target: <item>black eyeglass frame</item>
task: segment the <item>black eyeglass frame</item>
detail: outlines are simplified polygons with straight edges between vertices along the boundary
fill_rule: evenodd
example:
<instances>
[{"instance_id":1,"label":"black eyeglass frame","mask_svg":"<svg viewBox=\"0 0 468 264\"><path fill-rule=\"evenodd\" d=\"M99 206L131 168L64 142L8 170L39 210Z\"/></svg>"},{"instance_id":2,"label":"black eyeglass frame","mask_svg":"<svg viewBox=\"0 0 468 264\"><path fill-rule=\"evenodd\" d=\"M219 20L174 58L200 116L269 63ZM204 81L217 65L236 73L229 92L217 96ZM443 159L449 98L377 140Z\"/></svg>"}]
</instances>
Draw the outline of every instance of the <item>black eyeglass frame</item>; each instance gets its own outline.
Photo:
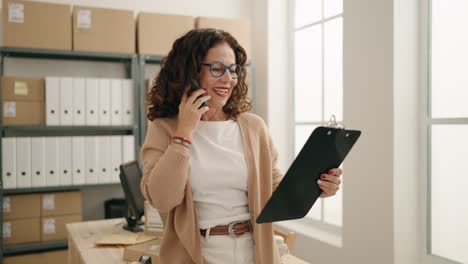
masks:
<instances>
[{"instance_id":1,"label":"black eyeglass frame","mask_svg":"<svg viewBox=\"0 0 468 264\"><path fill-rule=\"evenodd\" d=\"M223 63L218 61L215 61L211 63L201 63L201 66L209 66L210 68L210 72L211 76L215 78L219 78L223 76L225 74L226 70L228 70L230 74L232 79L239 79L242 75L243 71L243 67L239 64L224 65ZM223 69L222 73L218 76L214 74L213 73L212 66L216 64L218 64L223 65ZM239 68L240 70L236 77L233 77L232 72L236 73L234 72L236 71L231 71L231 67L234 66L235 66Z\"/></svg>"}]
</instances>

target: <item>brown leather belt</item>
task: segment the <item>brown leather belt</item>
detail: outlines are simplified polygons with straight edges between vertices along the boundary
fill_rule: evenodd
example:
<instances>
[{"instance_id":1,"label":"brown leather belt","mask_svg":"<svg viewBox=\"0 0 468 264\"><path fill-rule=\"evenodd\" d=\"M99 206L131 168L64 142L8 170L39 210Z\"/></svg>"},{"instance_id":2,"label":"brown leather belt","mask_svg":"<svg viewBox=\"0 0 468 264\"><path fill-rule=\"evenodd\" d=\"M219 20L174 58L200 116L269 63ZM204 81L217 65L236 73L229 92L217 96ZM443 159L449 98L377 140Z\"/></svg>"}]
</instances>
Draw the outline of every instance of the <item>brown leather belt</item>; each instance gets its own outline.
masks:
<instances>
[{"instance_id":1,"label":"brown leather belt","mask_svg":"<svg viewBox=\"0 0 468 264\"><path fill-rule=\"evenodd\" d=\"M247 232L251 232L252 230L250 220L246 220L248 221L240 221L232 222L227 225L219 226L212 227L210 230L209 235L226 235L239 236ZM200 229L200 233L203 237L204 236L206 235L207 229Z\"/></svg>"}]
</instances>

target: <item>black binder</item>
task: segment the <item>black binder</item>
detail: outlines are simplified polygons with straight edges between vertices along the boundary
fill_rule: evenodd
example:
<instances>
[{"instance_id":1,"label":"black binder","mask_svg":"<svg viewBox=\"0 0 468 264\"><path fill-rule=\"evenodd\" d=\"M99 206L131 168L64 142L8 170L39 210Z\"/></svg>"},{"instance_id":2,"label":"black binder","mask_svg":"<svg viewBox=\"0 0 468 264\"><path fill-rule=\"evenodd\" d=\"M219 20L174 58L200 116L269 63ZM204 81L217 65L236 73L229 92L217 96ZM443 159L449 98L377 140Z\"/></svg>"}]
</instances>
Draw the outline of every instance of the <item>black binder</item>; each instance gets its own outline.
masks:
<instances>
[{"instance_id":1,"label":"black binder","mask_svg":"<svg viewBox=\"0 0 468 264\"><path fill-rule=\"evenodd\" d=\"M322 173L327 173L330 169L339 167L361 134L361 131L326 127L318 127L312 133L304 146L288 170L283 179L261 212L256 221L258 223L265 223L302 218L307 214L322 192L317 183L317 181Z\"/></svg>"}]
</instances>

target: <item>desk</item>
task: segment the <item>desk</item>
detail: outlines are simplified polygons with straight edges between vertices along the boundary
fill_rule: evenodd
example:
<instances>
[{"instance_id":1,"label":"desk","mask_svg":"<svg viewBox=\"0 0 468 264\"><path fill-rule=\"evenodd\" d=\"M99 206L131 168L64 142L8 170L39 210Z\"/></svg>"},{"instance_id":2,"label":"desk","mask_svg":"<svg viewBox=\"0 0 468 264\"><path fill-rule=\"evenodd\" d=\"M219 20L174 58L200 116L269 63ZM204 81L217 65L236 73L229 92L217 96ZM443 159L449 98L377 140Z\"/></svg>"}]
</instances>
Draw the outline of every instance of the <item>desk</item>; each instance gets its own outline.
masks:
<instances>
[{"instance_id":1,"label":"desk","mask_svg":"<svg viewBox=\"0 0 468 264\"><path fill-rule=\"evenodd\" d=\"M97 247L94 242L106 234L118 232L129 232L122 229L122 225L125 220L123 219L111 219L109 220L101 220L67 224L66 226L68 234L68 245L69 249L68 260L68 264L80 264L84 263L89 264L112 264L118 263L127 264L127 262L123 260L124 246L101 246ZM292 255L286 253L282 258L284 264L309 264Z\"/></svg>"}]
</instances>

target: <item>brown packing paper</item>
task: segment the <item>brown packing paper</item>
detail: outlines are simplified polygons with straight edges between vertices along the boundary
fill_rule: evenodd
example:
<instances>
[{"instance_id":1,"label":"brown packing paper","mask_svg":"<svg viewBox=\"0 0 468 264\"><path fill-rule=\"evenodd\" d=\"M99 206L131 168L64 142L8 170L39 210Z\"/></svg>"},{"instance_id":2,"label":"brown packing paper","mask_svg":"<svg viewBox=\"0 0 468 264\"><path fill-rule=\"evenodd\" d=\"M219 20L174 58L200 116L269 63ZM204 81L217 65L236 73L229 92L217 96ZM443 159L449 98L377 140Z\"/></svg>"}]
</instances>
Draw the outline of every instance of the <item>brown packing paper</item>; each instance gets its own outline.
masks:
<instances>
[{"instance_id":1,"label":"brown packing paper","mask_svg":"<svg viewBox=\"0 0 468 264\"><path fill-rule=\"evenodd\" d=\"M152 235L148 235L144 233L135 233L128 231L126 231L122 229L122 230L115 233L109 234L107 234L103 236L96 241L96 245L132 245L144 242L155 239L157 237Z\"/></svg>"}]
</instances>

